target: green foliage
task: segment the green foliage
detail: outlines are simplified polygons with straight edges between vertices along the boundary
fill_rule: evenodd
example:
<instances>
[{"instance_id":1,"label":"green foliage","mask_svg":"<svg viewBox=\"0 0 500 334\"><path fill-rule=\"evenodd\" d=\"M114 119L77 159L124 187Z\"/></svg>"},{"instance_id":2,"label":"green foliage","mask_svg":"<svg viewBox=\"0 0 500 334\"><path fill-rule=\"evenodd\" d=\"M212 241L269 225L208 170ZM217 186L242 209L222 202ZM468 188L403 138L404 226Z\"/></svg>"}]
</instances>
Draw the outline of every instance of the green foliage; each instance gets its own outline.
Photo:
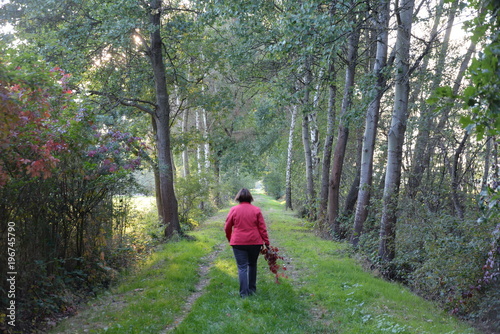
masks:
<instances>
[{"instance_id":1,"label":"green foliage","mask_svg":"<svg viewBox=\"0 0 500 334\"><path fill-rule=\"evenodd\" d=\"M473 33L473 41L483 41L485 45L483 49L469 67L469 78L471 83L464 91L461 98L471 114L461 118L461 124L471 132L475 133L479 141L485 137L497 138L500 133L500 97L498 93L500 88L500 2L493 0L471 1L471 6L477 10L478 15L468 23L470 29ZM497 220L500 216L499 202L500 196L499 192L500 186L498 178L498 166L495 165L493 174L487 188L482 191L479 200L482 216L477 220L477 224L489 226L491 230L489 247L483 248L483 254L487 254L485 263L482 267L482 277L468 290L464 289L462 296L459 300L460 304L454 311L467 313L489 324L494 328L498 328L500 321L498 315L487 310L498 306L498 277L500 270L497 263L500 256L500 225ZM479 307L471 312L474 306Z\"/></svg>"},{"instance_id":2,"label":"green foliage","mask_svg":"<svg viewBox=\"0 0 500 334\"><path fill-rule=\"evenodd\" d=\"M231 172L224 175L222 182L223 192L226 197L226 201L232 200L236 195L240 189L245 188L249 189L253 188L257 181L254 175L245 173L233 173Z\"/></svg>"},{"instance_id":3,"label":"green foliage","mask_svg":"<svg viewBox=\"0 0 500 334\"><path fill-rule=\"evenodd\" d=\"M13 117L5 117L1 161L2 171L8 173L0 188L0 224L4 230L9 221L16 225L16 243L19 263L16 269L22 274L16 285L18 292L16 302L23 311L18 316L18 325L21 331L31 331L33 325L56 313L68 314L77 300L77 294L91 293L97 288L108 285L116 276L116 272L106 261L123 265L123 261L115 261L121 246L113 247L115 233L120 235L125 218L122 209L114 207L112 197L116 194L124 194L134 189L134 183L130 174L141 164L140 154L148 148L138 138L126 133L103 126L96 121L95 115L83 99L77 103L72 92L65 87L67 76L60 68L50 67L32 55L9 53L2 68L2 92L12 97L7 100L12 109L2 109L2 116L12 111ZM6 272L5 263L1 263L1 269ZM8 300L1 298L2 306ZM50 160L50 164L39 162ZM3 238L0 245L5 246Z\"/></svg>"},{"instance_id":4,"label":"green foliage","mask_svg":"<svg viewBox=\"0 0 500 334\"><path fill-rule=\"evenodd\" d=\"M193 230L209 215L213 213L214 208L210 199L210 182L208 174L204 177L200 175L192 176L191 175L184 178L178 178L176 185L176 194L179 204L179 218L181 226L184 232Z\"/></svg>"},{"instance_id":5,"label":"green foliage","mask_svg":"<svg viewBox=\"0 0 500 334\"><path fill-rule=\"evenodd\" d=\"M285 184L284 175L281 173L276 172L272 172L266 175L265 175L263 180L266 191L269 195L276 199L278 199L284 196L285 192L284 185Z\"/></svg>"},{"instance_id":6,"label":"green foliage","mask_svg":"<svg viewBox=\"0 0 500 334\"><path fill-rule=\"evenodd\" d=\"M149 255L151 250L160 243L163 242L163 229L158 218L158 213L155 204L154 197L140 196L136 195L132 196L125 196L114 196L113 201L113 212L114 220L113 237L107 242L105 250L106 258L106 264L110 267L120 272L129 269L138 261Z\"/></svg>"},{"instance_id":7,"label":"green foliage","mask_svg":"<svg viewBox=\"0 0 500 334\"><path fill-rule=\"evenodd\" d=\"M417 220L408 217L400 227L400 232L407 237L399 240L398 248L407 250L398 257L396 262L399 267L409 269L406 273L402 271L401 276L417 291L431 299L446 301L450 303L448 307L454 307L453 302L470 284L479 278L477 268L482 266L484 250L488 247L488 234L491 227L487 224L477 225L475 221L468 220L462 221L450 216L441 216L428 212L426 216L419 215ZM465 257L469 261L462 261Z\"/></svg>"},{"instance_id":8,"label":"green foliage","mask_svg":"<svg viewBox=\"0 0 500 334\"><path fill-rule=\"evenodd\" d=\"M469 67L469 77L471 84L465 89L461 98L464 102L465 107L469 109L471 114L462 118L462 125L475 132L479 140L486 136L498 135L500 128L500 98L498 94L500 87L500 33L498 28L500 27L500 6L497 1L491 0L473 1L470 6L478 10L479 14L468 24L473 33L473 39L477 41L483 40L486 43L483 49Z\"/></svg>"},{"instance_id":9,"label":"green foliage","mask_svg":"<svg viewBox=\"0 0 500 334\"><path fill-rule=\"evenodd\" d=\"M268 164L267 170L263 178L263 184L267 194L277 199L278 199L285 195L285 173L283 172L286 168L285 162L286 160L284 157L287 150L280 150L282 154L277 154L268 156L267 161L268 159L267 166Z\"/></svg>"}]
</instances>

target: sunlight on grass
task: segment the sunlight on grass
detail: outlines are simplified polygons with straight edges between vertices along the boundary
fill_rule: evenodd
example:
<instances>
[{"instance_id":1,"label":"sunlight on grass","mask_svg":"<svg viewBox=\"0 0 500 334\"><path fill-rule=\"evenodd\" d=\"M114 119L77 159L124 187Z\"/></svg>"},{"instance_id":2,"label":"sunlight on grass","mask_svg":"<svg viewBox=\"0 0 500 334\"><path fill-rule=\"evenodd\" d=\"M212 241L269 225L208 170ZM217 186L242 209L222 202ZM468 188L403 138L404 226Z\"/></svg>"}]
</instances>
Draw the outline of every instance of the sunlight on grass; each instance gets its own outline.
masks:
<instances>
[{"instance_id":1,"label":"sunlight on grass","mask_svg":"<svg viewBox=\"0 0 500 334\"><path fill-rule=\"evenodd\" d=\"M475 331L451 316L447 315L436 306L414 295L407 289L397 284L392 284L363 271L356 261L348 256L348 245L320 239L312 233L305 233L309 230L302 221L283 209L276 211L276 201L264 201L263 211L270 223L270 234L275 244L289 256L292 265L296 271L294 283L301 294L305 296L309 304L320 306L323 319L335 324L335 331L341 333L474 333Z\"/></svg>"},{"instance_id":2,"label":"sunlight on grass","mask_svg":"<svg viewBox=\"0 0 500 334\"><path fill-rule=\"evenodd\" d=\"M230 276L237 277L237 271L235 262L227 259L219 259L215 261L214 266L216 269Z\"/></svg>"},{"instance_id":3,"label":"sunlight on grass","mask_svg":"<svg viewBox=\"0 0 500 334\"><path fill-rule=\"evenodd\" d=\"M437 306L414 295L403 286L387 282L368 273L351 257L348 245L317 238L305 222L283 209L283 204L255 191L255 204L261 207L269 229L271 242L286 257L289 278L280 278L280 285L276 283L263 258L259 258L257 294L248 298L240 299L236 265L233 254L225 239L223 228L225 217L229 209L223 210L191 234L196 241L184 240L163 245L144 263L140 270L127 277L109 293L104 294L89 304L89 308L69 321L63 322L53 333L91 332L96 333L162 333L167 326L176 323L173 333L239 333L281 333L285 334L320 333L375 333L458 334L475 333L473 329L442 311ZM193 304L190 312L183 321L178 320L183 307L199 279L198 269L200 264L209 265L203 257L213 252L219 250L208 275L210 280L203 293Z\"/></svg>"},{"instance_id":4,"label":"sunlight on grass","mask_svg":"<svg viewBox=\"0 0 500 334\"><path fill-rule=\"evenodd\" d=\"M275 284L273 277L266 268L265 262L261 259L259 262L257 295L243 299L239 297L236 267L230 249L221 253L220 265L215 265L211 273L212 280L207 288L207 292L196 302L190 314L173 333L309 333L317 332L311 321L306 305L301 301L300 297L294 290L293 286L284 280L282 284ZM228 268L233 272L227 272Z\"/></svg>"},{"instance_id":5,"label":"sunlight on grass","mask_svg":"<svg viewBox=\"0 0 500 334\"><path fill-rule=\"evenodd\" d=\"M133 207L136 210L143 211L148 210L151 206L155 206L156 204L156 198L153 196L141 196L137 195L137 196L132 197L132 201Z\"/></svg>"},{"instance_id":6,"label":"sunlight on grass","mask_svg":"<svg viewBox=\"0 0 500 334\"><path fill-rule=\"evenodd\" d=\"M168 325L174 321L175 315L179 313L186 298L191 294L198 279L197 269L202 257L209 253L217 241L213 239L205 238L201 240L172 242L164 245L148 259L136 273L127 277L111 291L108 297L102 295L101 302L91 302L88 309L84 310L70 321L62 322L52 333L73 333L85 330L97 333L101 332L112 333L158 333Z\"/></svg>"}]
</instances>

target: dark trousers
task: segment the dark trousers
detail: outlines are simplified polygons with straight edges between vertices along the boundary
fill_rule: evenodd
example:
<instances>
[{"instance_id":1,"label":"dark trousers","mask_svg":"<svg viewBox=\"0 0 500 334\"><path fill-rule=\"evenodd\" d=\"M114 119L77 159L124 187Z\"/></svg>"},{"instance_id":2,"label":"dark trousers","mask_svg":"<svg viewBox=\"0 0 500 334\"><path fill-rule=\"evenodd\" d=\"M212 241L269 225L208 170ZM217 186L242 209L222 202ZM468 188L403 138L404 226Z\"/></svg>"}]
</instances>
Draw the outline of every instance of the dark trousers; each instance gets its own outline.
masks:
<instances>
[{"instance_id":1,"label":"dark trousers","mask_svg":"<svg viewBox=\"0 0 500 334\"><path fill-rule=\"evenodd\" d=\"M257 262L260 251L262 245L236 245L232 246L238 269L238 274L240 286L240 296L245 297L254 294L256 291L257 267Z\"/></svg>"}]
</instances>

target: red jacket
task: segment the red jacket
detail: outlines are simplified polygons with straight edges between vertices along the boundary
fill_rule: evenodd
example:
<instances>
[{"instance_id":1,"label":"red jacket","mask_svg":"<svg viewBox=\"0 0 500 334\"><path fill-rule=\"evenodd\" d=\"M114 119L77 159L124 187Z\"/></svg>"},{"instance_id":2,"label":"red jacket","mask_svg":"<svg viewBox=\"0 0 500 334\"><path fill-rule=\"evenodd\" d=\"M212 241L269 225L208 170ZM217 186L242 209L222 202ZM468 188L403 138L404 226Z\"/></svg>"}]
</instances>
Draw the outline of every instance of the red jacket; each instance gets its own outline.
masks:
<instances>
[{"instance_id":1,"label":"red jacket","mask_svg":"<svg viewBox=\"0 0 500 334\"><path fill-rule=\"evenodd\" d=\"M243 202L238 205L231 208L226 220L224 228L225 230L226 236L231 245L260 245L264 244L269 245L269 240L266 225L260 209L250 203Z\"/></svg>"}]
</instances>

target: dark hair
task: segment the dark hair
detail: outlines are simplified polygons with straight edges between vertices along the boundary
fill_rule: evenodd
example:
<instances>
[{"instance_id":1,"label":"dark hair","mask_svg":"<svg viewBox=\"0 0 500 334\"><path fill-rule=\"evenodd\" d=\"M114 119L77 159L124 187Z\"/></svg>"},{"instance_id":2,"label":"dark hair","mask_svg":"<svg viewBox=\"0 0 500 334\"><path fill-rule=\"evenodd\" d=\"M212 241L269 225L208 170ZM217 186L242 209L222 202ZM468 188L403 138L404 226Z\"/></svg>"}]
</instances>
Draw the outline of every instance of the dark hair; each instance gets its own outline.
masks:
<instances>
[{"instance_id":1,"label":"dark hair","mask_svg":"<svg viewBox=\"0 0 500 334\"><path fill-rule=\"evenodd\" d=\"M249 190L245 188L242 188L238 193L235 198L235 201L242 203L243 202L251 203L253 200L253 198Z\"/></svg>"}]
</instances>

